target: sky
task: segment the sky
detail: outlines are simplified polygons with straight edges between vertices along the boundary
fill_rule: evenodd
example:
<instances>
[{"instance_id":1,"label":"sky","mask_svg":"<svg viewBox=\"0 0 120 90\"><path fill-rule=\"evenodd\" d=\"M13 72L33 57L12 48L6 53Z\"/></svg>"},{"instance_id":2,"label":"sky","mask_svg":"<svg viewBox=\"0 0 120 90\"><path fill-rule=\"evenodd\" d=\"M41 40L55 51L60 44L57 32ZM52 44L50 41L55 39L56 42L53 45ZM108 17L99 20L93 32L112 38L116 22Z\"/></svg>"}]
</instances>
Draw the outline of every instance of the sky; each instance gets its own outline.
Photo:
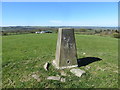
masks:
<instances>
[{"instance_id":1,"label":"sky","mask_svg":"<svg viewBox=\"0 0 120 90\"><path fill-rule=\"evenodd\" d=\"M2 0L2 2L119 2L119 0Z\"/></svg>"},{"instance_id":2,"label":"sky","mask_svg":"<svg viewBox=\"0 0 120 90\"><path fill-rule=\"evenodd\" d=\"M116 2L2 2L2 26L118 26L118 3Z\"/></svg>"}]
</instances>

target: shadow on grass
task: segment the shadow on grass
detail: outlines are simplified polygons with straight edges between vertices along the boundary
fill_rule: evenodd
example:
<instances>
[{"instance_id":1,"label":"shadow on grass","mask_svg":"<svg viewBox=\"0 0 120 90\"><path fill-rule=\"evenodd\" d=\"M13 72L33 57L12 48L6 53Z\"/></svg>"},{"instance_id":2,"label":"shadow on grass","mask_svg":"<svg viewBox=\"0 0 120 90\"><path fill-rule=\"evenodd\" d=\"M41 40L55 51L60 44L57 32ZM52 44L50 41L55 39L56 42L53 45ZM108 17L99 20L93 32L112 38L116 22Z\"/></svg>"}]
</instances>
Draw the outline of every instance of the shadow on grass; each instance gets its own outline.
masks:
<instances>
[{"instance_id":1,"label":"shadow on grass","mask_svg":"<svg viewBox=\"0 0 120 90\"><path fill-rule=\"evenodd\" d=\"M83 58L77 59L78 67L85 66L91 63L102 60L102 59L95 57L87 57Z\"/></svg>"}]
</instances>

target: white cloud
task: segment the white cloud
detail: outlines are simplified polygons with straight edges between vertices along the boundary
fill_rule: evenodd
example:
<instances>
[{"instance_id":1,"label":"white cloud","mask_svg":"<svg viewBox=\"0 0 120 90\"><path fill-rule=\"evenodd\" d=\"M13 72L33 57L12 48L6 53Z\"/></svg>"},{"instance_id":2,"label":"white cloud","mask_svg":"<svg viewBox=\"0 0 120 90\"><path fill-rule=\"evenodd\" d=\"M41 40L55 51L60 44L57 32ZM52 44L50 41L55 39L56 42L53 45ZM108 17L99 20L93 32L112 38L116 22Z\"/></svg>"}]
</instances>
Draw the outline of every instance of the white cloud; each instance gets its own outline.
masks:
<instances>
[{"instance_id":1,"label":"white cloud","mask_svg":"<svg viewBox=\"0 0 120 90\"><path fill-rule=\"evenodd\" d=\"M60 20L51 20L48 22L58 24L62 23L62 21Z\"/></svg>"}]
</instances>

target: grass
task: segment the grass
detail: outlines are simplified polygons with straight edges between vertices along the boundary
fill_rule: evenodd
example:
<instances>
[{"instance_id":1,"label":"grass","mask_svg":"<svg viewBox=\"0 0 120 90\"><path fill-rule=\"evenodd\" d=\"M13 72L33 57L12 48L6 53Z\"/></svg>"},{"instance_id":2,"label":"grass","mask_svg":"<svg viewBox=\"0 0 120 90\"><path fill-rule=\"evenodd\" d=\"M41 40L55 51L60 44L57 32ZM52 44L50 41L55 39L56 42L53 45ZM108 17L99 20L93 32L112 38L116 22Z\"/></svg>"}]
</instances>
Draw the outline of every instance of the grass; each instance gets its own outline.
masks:
<instances>
[{"instance_id":1,"label":"grass","mask_svg":"<svg viewBox=\"0 0 120 90\"><path fill-rule=\"evenodd\" d=\"M83 76L79 78L75 76L69 71L71 69L64 69L64 72L67 73L67 76L61 76L65 78L66 78L66 82L54 81L45 79L49 76L54 75L60 75L61 70L57 70L51 65L50 64L49 71L45 71L43 67L43 65L47 62L51 62L55 57L56 44L57 38L57 34L22 34L24 35L19 35L3 36L3 40L2 45L3 45L2 54L3 58L2 63L2 69L3 71L2 76L3 74L2 81L2 87L5 88L118 88L118 40L115 38L108 37L104 37L92 35L76 35L76 39L77 49L78 58L89 57L97 57L102 59L101 61L95 62L92 63L86 66L79 67L75 67L86 71L86 74L82 75ZM38 81L31 76L35 75L39 76L40 80L41 81ZM84 56L83 53L87 53Z\"/></svg>"}]
</instances>

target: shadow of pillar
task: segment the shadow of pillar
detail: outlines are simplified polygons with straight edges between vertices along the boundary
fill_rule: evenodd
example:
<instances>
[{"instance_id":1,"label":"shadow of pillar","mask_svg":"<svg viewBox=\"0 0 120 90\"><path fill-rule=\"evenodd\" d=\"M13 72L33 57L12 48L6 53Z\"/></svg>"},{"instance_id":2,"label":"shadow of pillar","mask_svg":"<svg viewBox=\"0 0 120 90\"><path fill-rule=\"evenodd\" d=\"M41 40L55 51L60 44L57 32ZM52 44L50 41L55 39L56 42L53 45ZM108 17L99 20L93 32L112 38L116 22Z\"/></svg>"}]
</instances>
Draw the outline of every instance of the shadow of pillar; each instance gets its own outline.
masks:
<instances>
[{"instance_id":1,"label":"shadow of pillar","mask_svg":"<svg viewBox=\"0 0 120 90\"><path fill-rule=\"evenodd\" d=\"M77 59L78 67L85 66L91 63L102 60L101 58L95 57L87 57L83 58Z\"/></svg>"}]
</instances>

